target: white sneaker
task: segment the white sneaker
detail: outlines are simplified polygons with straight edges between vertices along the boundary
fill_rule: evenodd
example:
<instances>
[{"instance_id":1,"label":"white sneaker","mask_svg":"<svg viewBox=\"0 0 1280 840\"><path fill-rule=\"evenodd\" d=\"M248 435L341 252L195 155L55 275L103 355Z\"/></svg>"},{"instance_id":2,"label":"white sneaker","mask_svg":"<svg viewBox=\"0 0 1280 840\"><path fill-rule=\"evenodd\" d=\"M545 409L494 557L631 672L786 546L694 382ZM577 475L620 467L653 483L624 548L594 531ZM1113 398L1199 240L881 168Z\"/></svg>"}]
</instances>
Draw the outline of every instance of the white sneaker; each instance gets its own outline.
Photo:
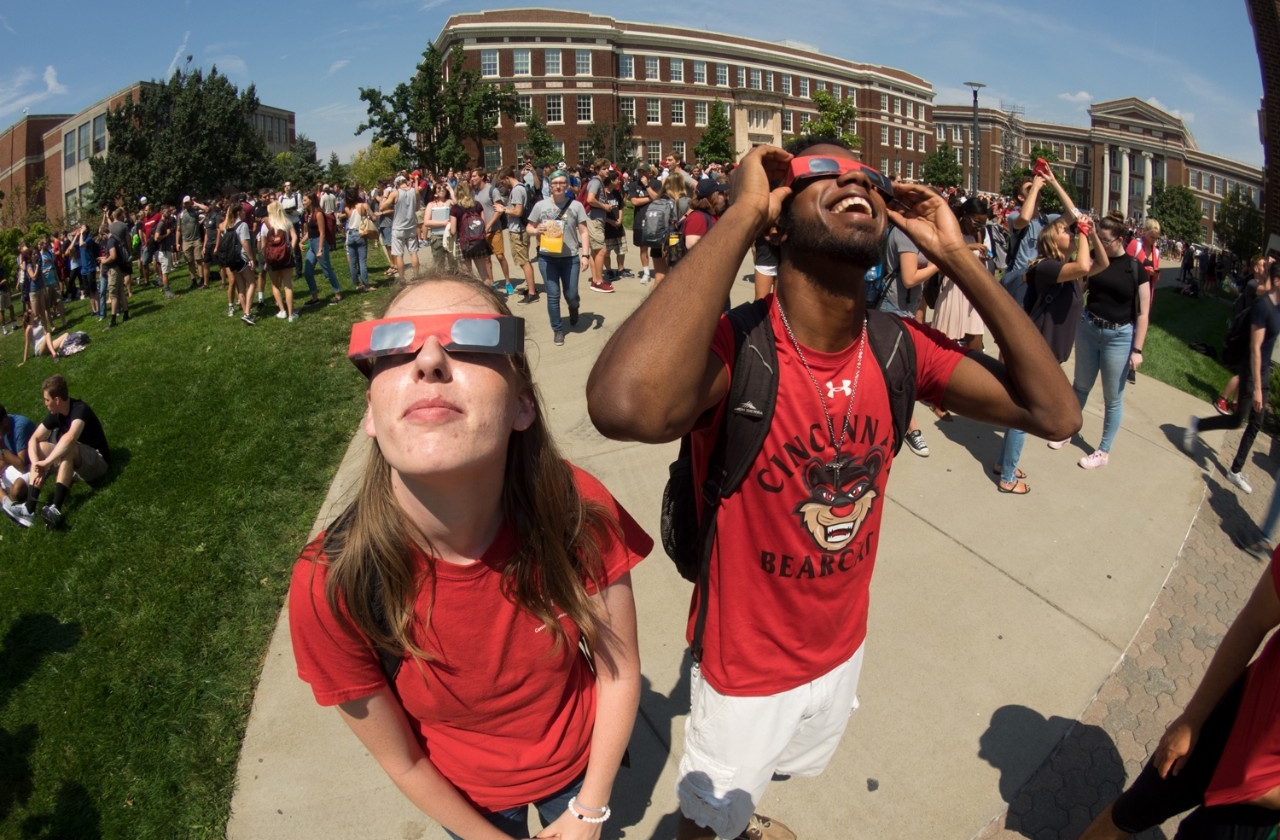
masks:
<instances>
[{"instance_id":1,"label":"white sneaker","mask_svg":"<svg viewBox=\"0 0 1280 840\"><path fill-rule=\"evenodd\" d=\"M288 315L284 310L279 310L275 317L278 319L287 319Z\"/></svg>"},{"instance_id":2,"label":"white sneaker","mask_svg":"<svg viewBox=\"0 0 1280 840\"><path fill-rule=\"evenodd\" d=\"M0 500L4 513L21 526L27 528L31 527L34 521L34 514L29 511L25 503L14 503L6 496Z\"/></svg>"},{"instance_id":3,"label":"white sneaker","mask_svg":"<svg viewBox=\"0 0 1280 840\"><path fill-rule=\"evenodd\" d=\"M1187 428L1184 432L1182 443L1182 450L1188 454L1194 454L1194 450L1198 436L1198 418L1194 416L1189 419Z\"/></svg>"},{"instance_id":4,"label":"white sneaker","mask_svg":"<svg viewBox=\"0 0 1280 840\"><path fill-rule=\"evenodd\" d=\"M1091 470L1107 466L1109 459L1109 454L1101 450L1095 450L1095 451L1081 458L1078 462L1078 466L1087 470Z\"/></svg>"},{"instance_id":5,"label":"white sneaker","mask_svg":"<svg viewBox=\"0 0 1280 840\"><path fill-rule=\"evenodd\" d=\"M1252 487L1240 472L1227 471L1227 477L1230 482L1247 494L1252 494Z\"/></svg>"},{"instance_id":6,"label":"white sneaker","mask_svg":"<svg viewBox=\"0 0 1280 840\"><path fill-rule=\"evenodd\" d=\"M1055 450L1060 450L1070 442L1070 438L1057 441L1049 441L1047 444L1048 448Z\"/></svg>"},{"instance_id":7,"label":"white sneaker","mask_svg":"<svg viewBox=\"0 0 1280 840\"><path fill-rule=\"evenodd\" d=\"M227 309L227 317L234 317L234 304L228 304Z\"/></svg>"}]
</instances>

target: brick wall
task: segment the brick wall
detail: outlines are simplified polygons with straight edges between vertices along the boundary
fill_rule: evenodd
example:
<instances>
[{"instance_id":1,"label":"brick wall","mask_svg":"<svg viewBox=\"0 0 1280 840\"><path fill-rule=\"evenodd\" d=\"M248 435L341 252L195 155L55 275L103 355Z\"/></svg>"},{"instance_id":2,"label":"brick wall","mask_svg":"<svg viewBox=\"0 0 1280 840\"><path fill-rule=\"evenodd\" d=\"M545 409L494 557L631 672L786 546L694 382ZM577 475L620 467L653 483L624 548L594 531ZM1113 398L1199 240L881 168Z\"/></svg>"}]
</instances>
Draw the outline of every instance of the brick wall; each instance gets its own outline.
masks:
<instances>
[{"instance_id":1,"label":"brick wall","mask_svg":"<svg viewBox=\"0 0 1280 840\"><path fill-rule=\"evenodd\" d=\"M1280 201L1270 200L1280 195L1280 162L1272 156L1280 147L1280 108L1275 107L1280 104L1280 0L1248 0L1247 6L1253 25L1262 74L1265 121L1264 150L1264 170L1265 234L1280 233Z\"/></svg>"}]
</instances>

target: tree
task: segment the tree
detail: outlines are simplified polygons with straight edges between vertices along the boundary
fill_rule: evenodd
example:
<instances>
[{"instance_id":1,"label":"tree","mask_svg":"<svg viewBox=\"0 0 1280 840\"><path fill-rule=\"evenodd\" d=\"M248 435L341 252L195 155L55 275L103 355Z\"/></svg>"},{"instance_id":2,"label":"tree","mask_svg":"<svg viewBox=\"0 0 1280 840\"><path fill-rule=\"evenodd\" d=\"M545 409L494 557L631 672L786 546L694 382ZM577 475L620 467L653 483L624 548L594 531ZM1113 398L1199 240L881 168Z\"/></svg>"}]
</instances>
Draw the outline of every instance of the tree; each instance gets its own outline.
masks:
<instances>
[{"instance_id":1,"label":"tree","mask_svg":"<svg viewBox=\"0 0 1280 840\"><path fill-rule=\"evenodd\" d=\"M351 181L368 189L383 181L390 181L399 170L407 168L398 147L374 140L368 147L357 151L349 167Z\"/></svg>"},{"instance_id":2,"label":"tree","mask_svg":"<svg viewBox=\"0 0 1280 840\"><path fill-rule=\"evenodd\" d=\"M1060 163L1058 156L1050 148L1036 145L1032 147L1029 158L1033 162L1038 158L1042 158L1051 166L1058 181L1073 203L1079 203L1079 194L1067 168L1061 165L1053 166ZM1026 167L1013 167L1005 172L1001 179L1000 190L1003 195L1012 196L1016 194L1015 187L1020 179L1033 177L1033 169ZM1064 209L1055 191L1047 187L1040 192L1038 209L1047 213L1061 213Z\"/></svg>"},{"instance_id":3,"label":"tree","mask_svg":"<svg viewBox=\"0 0 1280 840\"><path fill-rule=\"evenodd\" d=\"M623 169L632 170L638 162L634 155L635 145L634 124L624 116L619 122L595 123L588 129L588 140L592 143L592 157L608 159Z\"/></svg>"},{"instance_id":4,"label":"tree","mask_svg":"<svg viewBox=\"0 0 1280 840\"><path fill-rule=\"evenodd\" d=\"M554 139L548 130L542 117L535 110L525 115L526 127L525 137L526 153L535 163L557 160L558 152Z\"/></svg>"},{"instance_id":5,"label":"tree","mask_svg":"<svg viewBox=\"0 0 1280 840\"><path fill-rule=\"evenodd\" d=\"M298 134L294 143L288 151L277 154L274 159L274 171L270 180L275 183L291 182L293 186L299 189L305 189L315 185L323 180L324 171L318 162L316 144L304 134Z\"/></svg>"},{"instance_id":6,"label":"tree","mask_svg":"<svg viewBox=\"0 0 1280 840\"><path fill-rule=\"evenodd\" d=\"M1163 235L1183 242L1197 242L1204 236L1202 224L1203 215L1199 200L1189 188L1184 186L1165 187L1162 183L1154 186L1150 201L1148 215L1160 222Z\"/></svg>"},{"instance_id":7,"label":"tree","mask_svg":"<svg viewBox=\"0 0 1280 840\"><path fill-rule=\"evenodd\" d=\"M1215 220L1214 229L1215 236L1224 244L1226 248L1242 260L1247 260L1263 250L1263 217L1257 207L1243 195L1239 187L1232 187L1218 209Z\"/></svg>"},{"instance_id":8,"label":"tree","mask_svg":"<svg viewBox=\"0 0 1280 840\"><path fill-rule=\"evenodd\" d=\"M734 135L728 119L725 104L718 98L711 104L706 126L700 139L693 149L694 159L699 163L705 165L711 163L730 163L736 160L737 154L734 148Z\"/></svg>"},{"instance_id":9,"label":"tree","mask_svg":"<svg viewBox=\"0 0 1280 840\"><path fill-rule=\"evenodd\" d=\"M960 163L956 161L955 151L945 142L933 152L927 155L922 166L922 180L927 184L942 188L957 187L961 185L963 178L963 171Z\"/></svg>"},{"instance_id":10,"label":"tree","mask_svg":"<svg viewBox=\"0 0 1280 840\"><path fill-rule=\"evenodd\" d=\"M332 151L324 174L325 180L332 185L345 185L349 177L349 171L347 166L341 163L337 153Z\"/></svg>"},{"instance_id":11,"label":"tree","mask_svg":"<svg viewBox=\"0 0 1280 840\"><path fill-rule=\"evenodd\" d=\"M852 148L860 148L862 141L855 133L857 110L853 99L836 99L828 90L816 90L811 97L818 110L818 117L803 124L797 137L833 137L841 139Z\"/></svg>"},{"instance_id":12,"label":"tree","mask_svg":"<svg viewBox=\"0 0 1280 840\"><path fill-rule=\"evenodd\" d=\"M367 103L367 120L357 128L356 135L372 129L374 139L397 146L406 159L430 171L466 167L472 159L483 161L484 141L497 138L496 122L501 114L515 119L518 113L515 89L510 83L498 85L485 80L478 71L464 68L464 54L460 44L447 56L432 44L426 49L413 77L408 83L399 83L388 96L376 88L360 88L360 98ZM474 156L467 151L468 144L474 144Z\"/></svg>"},{"instance_id":13,"label":"tree","mask_svg":"<svg viewBox=\"0 0 1280 840\"><path fill-rule=\"evenodd\" d=\"M167 81L143 84L135 101L129 100L108 113L106 125L111 144L106 157L92 157L94 207L98 208L147 195L157 202L177 203L185 193L205 197L230 189L255 186L269 170L266 145L252 122L259 105L253 84L242 92L214 67L206 77L200 69L176 71Z\"/></svg>"}]
</instances>

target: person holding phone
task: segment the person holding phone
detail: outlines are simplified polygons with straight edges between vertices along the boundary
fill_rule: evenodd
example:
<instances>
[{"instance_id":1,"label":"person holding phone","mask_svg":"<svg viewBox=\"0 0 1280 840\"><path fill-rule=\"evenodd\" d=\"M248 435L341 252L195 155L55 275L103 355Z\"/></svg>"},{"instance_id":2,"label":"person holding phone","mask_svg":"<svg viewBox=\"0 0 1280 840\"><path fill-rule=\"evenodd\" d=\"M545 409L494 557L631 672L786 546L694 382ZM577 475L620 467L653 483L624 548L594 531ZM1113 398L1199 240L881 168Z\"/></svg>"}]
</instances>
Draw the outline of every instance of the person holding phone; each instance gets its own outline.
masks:
<instances>
[{"instance_id":1,"label":"person holding phone","mask_svg":"<svg viewBox=\"0 0 1280 840\"><path fill-rule=\"evenodd\" d=\"M368 379L364 430L373 439L360 492L331 525L304 549L292 572L288 617L298 672L322 706L336 706L342 719L409 800L456 839L489 840L529 837L527 810L533 804L549 837L598 840L638 707L641 677L630 570L652 550L652 541L598 480L564 460L554 443L525 352L523 319L512 317L503 297L468 274L434 274L399 289L382 318L353 325L348 357Z\"/></svg>"}]
</instances>

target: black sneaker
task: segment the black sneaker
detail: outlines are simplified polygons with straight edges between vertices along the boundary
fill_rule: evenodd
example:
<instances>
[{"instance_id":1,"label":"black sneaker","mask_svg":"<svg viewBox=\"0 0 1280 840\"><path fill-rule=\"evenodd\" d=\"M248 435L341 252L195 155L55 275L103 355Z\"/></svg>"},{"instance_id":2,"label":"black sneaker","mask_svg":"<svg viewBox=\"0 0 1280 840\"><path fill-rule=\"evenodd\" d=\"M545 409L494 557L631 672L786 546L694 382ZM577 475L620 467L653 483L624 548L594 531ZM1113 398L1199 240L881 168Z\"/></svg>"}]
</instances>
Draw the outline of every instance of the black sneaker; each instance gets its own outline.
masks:
<instances>
[{"instance_id":1,"label":"black sneaker","mask_svg":"<svg viewBox=\"0 0 1280 840\"><path fill-rule=\"evenodd\" d=\"M579 320L579 308L576 306L569 306L569 322L570 326L576 326Z\"/></svg>"},{"instance_id":2,"label":"black sneaker","mask_svg":"<svg viewBox=\"0 0 1280 840\"><path fill-rule=\"evenodd\" d=\"M563 345L565 342L565 334L563 330L557 330L554 332L554 336L553 340L555 345Z\"/></svg>"},{"instance_id":3,"label":"black sneaker","mask_svg":"<svg viewBox=\"0 0 1280 840\"><path fill-rule=\"evenodd\" d=\"M242 314L241 320L250 326L256 325L256 321L253 315L249 313Z\"/></svg>"},{"instance_id":4,"label":"black sneaker","mask_svg":"<svg viewBox=\"0 0 1280 840\"><path fill-rule=\"evenodd\" d=\"M41 517L48 529L56 529L60 527L63 520L63 516L59 508L52 503L43 507L40 512Z\"/></svg>"}]
</instances>

